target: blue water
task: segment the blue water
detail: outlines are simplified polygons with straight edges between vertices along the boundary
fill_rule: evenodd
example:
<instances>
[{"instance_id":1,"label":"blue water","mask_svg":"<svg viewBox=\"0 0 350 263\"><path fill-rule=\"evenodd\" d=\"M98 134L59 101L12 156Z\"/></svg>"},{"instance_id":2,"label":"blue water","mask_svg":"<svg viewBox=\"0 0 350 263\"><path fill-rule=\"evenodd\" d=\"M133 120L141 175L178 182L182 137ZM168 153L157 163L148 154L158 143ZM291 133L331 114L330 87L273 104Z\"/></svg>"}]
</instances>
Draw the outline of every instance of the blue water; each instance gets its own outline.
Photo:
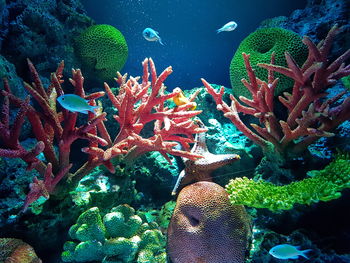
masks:
<instances>
[{"instance_id":1,"label":"blue water","mask_svg":"<svg viewBox=\"0 0 350 263\"><path fill-rule=\"evenodd\" d=\"M159 0L155 1L147 0L106 0L102 1L84 0L84 4L88 14L99 24L110 24L119 29L125 37L129 48L129 55L128 60L122 72L127 72L134 76L141 74L141 61L146 57L153 57L159 73L167 66L172 65L174 72L166 81L169 91L178 86L185 89L201 86L200 78L204 77L210 82L230 87L229 66L233 55L240 42L250 33L256 30L262 20L283 15L287 16L296 9L305 7L307 0L197 0L193 1L185 0ZM165 45L161 45L157 42L148 42L142 36L142 32L146 27L150 27L158 31ZM238 26L234 31L217 34L216 30L231 20L237 22Z\"/></svg>"}]
</instances>

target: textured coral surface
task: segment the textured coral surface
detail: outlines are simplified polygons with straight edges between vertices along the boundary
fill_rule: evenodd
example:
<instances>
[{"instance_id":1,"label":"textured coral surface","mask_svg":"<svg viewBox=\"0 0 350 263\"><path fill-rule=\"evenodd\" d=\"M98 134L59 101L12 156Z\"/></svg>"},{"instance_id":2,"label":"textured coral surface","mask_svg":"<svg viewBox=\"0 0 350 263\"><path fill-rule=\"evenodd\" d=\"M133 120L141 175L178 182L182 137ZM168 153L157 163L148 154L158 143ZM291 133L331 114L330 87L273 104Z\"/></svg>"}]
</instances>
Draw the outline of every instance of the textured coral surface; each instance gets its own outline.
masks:
<instances>
[{"instance_id":1,"label":"textured coral surface","mask_svg":"<svg viewBox=\"0 0 350 263\"><path fill-rule=\"evenodd\" d=\"M257 66L258 63L269 63L271 55L274 51L276 65L283 66L287 65L284 53L287 52L296 58L297 65L302 65L307 57L307 47L303 44L300 36L292 31L281 28L262 28L264 29L259 29L249 35L243 40L235 53L230 65L230 77L234 95L238 98L240 95L251 99L251 94L241 81L244 77L246 80L248 76L246 70L242 53L250 54L251 63L257 77L263 80L267 80L266 70ZM293 81L289 78L281 74L275 74L279 78L279 82L275 90L275 96L280 94L293 86Z\"/></svg>"},{"instance_id":2,"label":"textured coral surface","mask_svg":"<svg viewBox=\"0 0 350 263\"><path fill-rule=\"evenodd\" d=\"M101 25L95 25L88 28L76 39L76 48L75 50L77 55L86 67L103 80L112 80L115 76L117 71L119 71L123 68L128 56L128 47L125 38L121 32L113 26L103 24Z\"/></svg>"},{"instance_id":3,"label":"textured coral surface","mask_svg":"<svg viewBox=\"0 0 350 263\"><path fill-rule=\"evenodd\" d=\"M34 250L31 246L19 239L11 238L0 238L0 262L11 263L40 263L42 262L37 256Z\"/></svg>"},{"instance_id":4,"label":"textured coral surface","mask_svg":"<svg viewBox=\"0 0 350 263\"><path fill-rule=\"evenodd\" d=\"M230 205L227 193L222 187L214 183L202 181L192 184L184 188L179 194L173 216L168 229L168 253L173 263L198 263L202 262L211 263L243 263L250 233L250 220L243 206Z\"/></svg>"}]
</instances>

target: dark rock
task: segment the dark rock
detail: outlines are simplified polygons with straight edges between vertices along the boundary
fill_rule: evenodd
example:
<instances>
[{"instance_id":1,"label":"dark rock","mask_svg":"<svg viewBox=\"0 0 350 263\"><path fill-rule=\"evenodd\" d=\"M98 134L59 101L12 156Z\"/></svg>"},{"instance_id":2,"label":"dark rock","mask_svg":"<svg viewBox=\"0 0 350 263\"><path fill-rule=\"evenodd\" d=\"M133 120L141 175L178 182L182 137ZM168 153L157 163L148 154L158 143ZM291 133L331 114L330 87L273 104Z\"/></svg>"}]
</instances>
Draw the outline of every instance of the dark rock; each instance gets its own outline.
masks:
<instances>
[{"instance_id":1,"label":"dark rock","mask_svg":"<svg viewBox=\"0 0 350 263\"><path fill-rule=\"evenodd\" d=\"M316 246L312 239L304 232L306 231L298 230L294 231L287 236L282 234L264 229L254 228L253 233L253 243L252 248L249 259L246 261L249 263L277 263L282 261L274 257L269 254L269 250L273 247L277 245L284 244L288 244L296 246L300 246L300 250L312 249L306 254L310 259L305 259L300 256L298 262L322 263L326 262L349 263L350 259L349 255L339 255L331 250L327 251L323 250ZM295 262L295 259L291 259L287 260L284 260L284 262L289 263Z\"/></svg>"},{"instance_id":2,"label":"dark rock","mask_svg":"<svg viewBox=\"0 0 350 263\"><path fill-rule=\"evenodd\" d=\"M349 22L350 18L350 1L346 0L308 0L305 9L300 10L296 10L288 17L278 17L265 20L261 23L261 27L280 27L291 30L297 33L301 36L307 35L309 37L316 43L324 39L328 32L332 27L333 25L337 24L342 27L342 32L335 38L333 46L332 59L338 57L348 49L350 48L350 26Z\"/></svg>"},{"instance_id":3,"label":"dark rock","mask_svg":"<svg viewBox=\"0 0 350 263\"><path fill-rule=\"evenodd\" d=\"M68 73L72 67L79 67L74 55L73 42L75 37L82 31L94 22L86 15L82 5L79 1L59 1L19 0L8 3L3 11L4 16L1 22L0 40L2 39L1 53L12 63L16 66L18 75L26 80L28 77L28 70L25 59L29 57L36 67L40 74L47 76L56 70L56 66L61 60L65 60L66 70Z\"/></svg>"}]
</instances>

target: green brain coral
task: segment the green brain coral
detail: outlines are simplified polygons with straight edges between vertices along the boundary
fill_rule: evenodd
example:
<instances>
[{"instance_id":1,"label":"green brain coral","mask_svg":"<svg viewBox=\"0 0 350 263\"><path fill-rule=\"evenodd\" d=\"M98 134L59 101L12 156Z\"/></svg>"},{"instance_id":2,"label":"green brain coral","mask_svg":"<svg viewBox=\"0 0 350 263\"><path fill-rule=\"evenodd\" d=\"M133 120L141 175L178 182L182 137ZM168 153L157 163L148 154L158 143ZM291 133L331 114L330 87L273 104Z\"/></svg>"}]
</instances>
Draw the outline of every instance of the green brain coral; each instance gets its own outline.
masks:
<instances>
[{"instance_id":1,"label":"green brain coral","mask_svg":"<svg viewBox=\"0 0 350 263\"><path fill-rule=\"evenodd\" d=\"M257 208L266 208L272 211L287 210L293 208L294 204L311 204L312 202L327 201L341 197L341 191L346 188L350 188L350 159L348 154L339 154L335 160L328 165L322 170L309 172L310 177L303 180L282 186L278 186L262 180L256 181L244 177L231 180L226 187L231 203L236 204L241 204Z\"/></svg>"},{"instance_id":2,"label":"green brain coral","mask_svg":"<svg viewBox=\"0 0 350 263\"><path fill-rule=\"evenodd\" d=\"M102 215L97 207L91 208L80 215L76 223L70 228L69 233L70 237L76 241L67 241L64 245L64 250L61 255L63 262L100 262L104 263L157 262L161 263L166 262L165 244L166 242L165 237L159 229L159 225L154 222L144 222L139 215L136 214L134 209L127 205L120 205L111 209L109 213Z\"/></svg>"},{"instance_id":3,"label":"green brain coral","mask_svg":"<svg viewBox=\"0 0 350 263\"><path fill-rule=\"evenodd\" d=\"M112 79L116 76L116 72L122 69L127 59L128 53L128 47L124 37L120 31L111 25L102 24L88 27L76 40L75 47L75 52L78 57L86 68L93 72L99 79L106 80Z\"/></svg>"},{"instance_id":4,"label":"green brain coral","mask_svg":"<svg viewBox=\"0 0 350 263\"><path fill-rule=\"evenodd\" d=\"M302 41L299 35L291 31L281 28L263 28L257 30L244 39L239 46L230 64L230 76L233 92L236 97L243 96L251 99L251 94L242 83L241 80L243 78L247 79L247 75L242 54L243 52L249 54L250 54L250 62L258 78L267 81L267 70L257 66L258 63L270 63L271 54L275 51L275 65L286 66L285 52L289 52L296 61L298 65L302 65L307 58L308 50ZM276 88L275 95L279 95L284 91L292 87L293 81L289 78L279 73L275 73L275 77L279 77L279 83Z\"/></svg>"}]
</instances>

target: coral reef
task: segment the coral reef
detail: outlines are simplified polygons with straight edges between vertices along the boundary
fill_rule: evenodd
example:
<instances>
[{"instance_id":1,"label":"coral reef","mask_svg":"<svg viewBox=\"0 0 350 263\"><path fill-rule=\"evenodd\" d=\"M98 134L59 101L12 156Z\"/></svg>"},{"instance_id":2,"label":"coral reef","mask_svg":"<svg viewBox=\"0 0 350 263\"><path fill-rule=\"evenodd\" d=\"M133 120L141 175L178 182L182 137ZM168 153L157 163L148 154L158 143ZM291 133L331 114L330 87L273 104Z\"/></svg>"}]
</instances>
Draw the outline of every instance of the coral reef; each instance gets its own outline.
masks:
<instances>
[{"instance_id":1,"label":"coral reef","mask_svg":"<svg viewBox=\"0 0 350 263\"><path fill-rule=\"evenodd\" d=\"M350 49L333 62L327 60L332 41L340 29L335 25L329 32L325 40L317 46L306 36L303 41L308 47L309 51L308 58L300 69L289 53L285 54L288 67L274 66L274 55L271 56L271 64L258 64L258 66L268 69L268 82L263 81L257 78L249 62L249 55L243 54L250 83L244 79L242 81L252 95L252 100L240 95L239 99L248 106L240 103L235 97L231 96L232 104L230 108L222 99L224 88L217 92L206 81L202 80L208 91L213 97L219 110L224 111L224 116L228 118L249 138L263 148L267 159L279 165L284 164L286 159L299 154L320 137L334 136L331 130L350 118L350 98L348 97L338 104L336 102L346 94L346 90L337 94L332 99L323 100L327 94L326 89L341 78L350 74L350 66L345 66L345 62L350 56ZM288 114L286 120L280 120L275 111L273 98L274 90L278 82L274 77L275 72L281 73L293 79L294 83L292 93L285 92L283 96L279 96L279 100L287 110ZM263 127L254 123L250 125L254 130L242 122L238 112L254 116Z\"/></svg>"},{"instance_id":2,"label":"coral reef","mask_svg":"<svg viewBox=\"0 0 350 263\"><path fill-rule=\"evenodd\" d=\"M138 194L135 188L136 182L125 169L122 169L117 165L115 166L116 172L111 176L108 170L102 167L97 167L81 179L77 187L69 193L73 202L78 206L85 210L91 207L98 206L101 212L105 213L114 207L120 204L130 204L138 199Z\"/></svg>"},{"instance_id":3,"label":"coral reef","mask_svg":"<svg viewBox=\"0 0 350 263\"><path fill-rule=\"evenodd\" d=\"M252 33L241 42L232 59L230 66L230 76L233 93L236 97L243 96L251 100L252 95L248 88L241 82L241 79L247 79L248 75L246 70L245 63L242 53L250 54L250 61L255 74L258 78L264 81L267 81L266 69L257 66L258 63L269 63L272 53L275 53L275 64L279 66L288 66L284 55L286 51L294 58L297 65L300 66L304 63L307 57L307 46L302 41L299 35L289 30L281 28L261 28ZM284 91L291 89L293 87L293 83L292 79L285 75L276 72L275 76L279 81L275 88L273 95L276 96L280 95Z\"/></svg>"},{"instance_id":4,"label":"coral reef","mask_svg":"<svg viewBox=\"0 0 350 263\"><path fill-rule=\"evenodd\" d=\"M82 62L82 70L85 72L87 68L87 73L91 72L96 77L105 81L114 79L117 71L121 71L128 57L128 47L125 39L121 32L113 26L102 24L100 25L94 25L89 27L76 38L75 43L75 52L77 56Z\"/></svg>"},{"instance_id":5,"label":"coral reef","mask_svg":"<svg viewBox=\"0 0 350 263\"><path fill-rule=\"evenodd\" d=\"M0 217L0 228L7 224L12 224L16 222L16 215L23 205L23 203L18 200L25 200L26 195L28 186L33 180L33 178L38 174L34 171L26 171L27 164L20 159L10 158L0 158L0 196L1 200ZM20 143L26 149L31 149L36 145L36 141L32 139L28 139ZM38 206L32 207L32 212L36 214L41 213L42 207ZM43 154L39 154L37 157L38 159L43 160L44 158ZM25 174L27 176L22 176Z\"/></svg>"},{"instance_id":6,"label":"coral reef","mask_svg":"<svg viewBox=\"0 0 350 263\"><path fill-rule=\"evenodd\" d=\"M10 263L40 263L42 262L37 256L34 250L31 246L19 239L11 238L0 238L0 260L1 262Z\"/></svg>"},{"instance_id":7,"label":"coral reef","mask_svg":"<svg viewBox=\"0 0 350 263\"><path fill-rule=\"evenodd\" d=\"M67 241L64 246L65 251L61 254L63 262L88 262L92 261L111 262L166 262L165 247L165 238L162 233L158 230L158 225L153 222L151 223L143 222L141 218L135 214L135 210L131 207L127 205L121 205L112 208L110 212L101 217L99 209L95 207L86 211L79 216L77 223L70 228L69 234L72 239L79 240L80 242Z\"/></svg>"},{"instance_id":8,"label":"coral reef","mask_svg":"<svg viewBox=\"0 0 350 263\"><path fill-rule=\"evenodd\" d=\"M289 17L281 17L264 22L265 29L259 29L246 39L241 50L236 53L242 75L230 76L239 90L226 89L203 81L205 87L188 90L177 88L168 92L165 85L172 68L168 67L159 75L151 58L143 61L141 77L130 77L117 73L115 84L94 85L103 80L109 80L123 67L128 55L128 47L121 33L108 25L90 26L95 23L86 15L81 0L0 0L0 78L7 78L0 87L0 231L3 237L14 237L19 239L0 238L0 262L41 262L37 255L45 262L171 262L236 262L273 263L279 261L268 254L269 249L277 244L288 243L312 249L309 262L349 263L349 217L346 212L349 205L349 154L333 155L337 148L350 151L350 92L347 87L350 75L349 57L350 35L350 2L346 0L309 0L305 10L297 10ZM95 115L72 113L61 107L55 99L64 93L74 93L89 101L90 106L100 106ZM135 29L140 20L125 24L122 17L131 16L119 8L116 17L130 45L143 40ZM286 41L289 47L272 48L267 45L282 39L284 34L298 40L298 48ZM184 177L177 202L171 201L171 191L181 170ZM255 60L249 45L259 45L265 55L265 60ZM162 58L167 57L169 49L158 46L151 53ZM196 75L197 64L195 60L181 81ZM255 220L255 228L251 230L250 217L242 205L251 206L246 210ZM242 159L216 169L217 165L238 159L237 153ZM211 182L195 182L209 179L220 185L227 185L226 190ZM170 259L166 257L166 232L169 236L168 247ZM248 256L251 232L254 236L250 256ZM145 40L145 49L136 44L140 52L150 51ZM216 58L207 62L213 66L222 62ZM290 170L290 177L273 176ZM229 37L241 32L236 31L219 37ZM29 62L29 72L25 63L27 56L33 63ZM168 47L177 42L170 37ZM339 26L326 33L336 22ZM214 37L212 30L203 30ZM69 70L81 66L83 70ZM300 35L309 35L300 41ZM64 58L64 64L55 67ZM63 81L63 75L72 77ZM226 104L232 98L232 107ZM126 6L134 9L130 1ZM181 57L178 64L185 65ZM104 17L115 21L114 16Z\"/></svg>"},{"instance_id":9,"label":"coral reef","mask_svg":"<svg viewBox=\"0 0 350 263\"><path fill-rule=\"evenodd\" d=\"M192 184L182 189L178 196L176 206L170 223L168 229L168 238L167 249L169 256L173 263L186 262L202 262L219 263L226 262L243 263L248 246L248 242L250 234L250 219L243 206L231 205L227 194L223 188L215 183L202 181Z\"/></svg>"},{"instance_id":10,"label":"coral reef","mask_svg":"<svg viewBox=\"0 0 350 263\"><path fill-rule=\"evenodd\" d=\"M54 71L57 63L64 59L68 70L64 73L69 73L70 69L78 65L74 55L73 40L78 34L93 23L92 19L87 16L81 2L77 0L58 0L60 1L49 0L44 2L35 0L17 0L15 1L8 1L4 7L1 18L0 35L1 54L5 56L7 60L15 65L18 74L23 78L27 77L27 69L25 66L25 60L29 57L37 67L39 73L45 75L49 74Z\"/></svg>"},{"instance_id":11,"label":"coral reef","mask_svg":"<svg viewBox=\"0 0 350 263\"><path fill-rule=\"evenodd\" d=\"M349 155L343 154L339 154L334 161L328 165L322 170L318 171L314 170L309 172L310 178L303 179L302 181L297 181L287 185L280 186L261 180L255 181L246 177L233 179L226 187L226 191L229 193L229 197L232 204L238 204L258 208L266 208L274 212L278 212L284 210L292 209L295 204L305 204L309 205L314 202L333 200L341 196L341 191L346 188L350 188L350 160Z\"/></svg>"},{"instance_id":12,"label":"coral reef","mask_svg":"<svg viewBox=\"0 0 350 263\"><path fill-rule=\"evenodd\" d=\"M87 123L76 128L77 113L70 112L65 109L56 107L56 97L63 95L62 82L63 62L59 66L55 73L51 73L51 84L45 89L35 68L31 62L28 63L34 81L32 85L25 83L25 87L40 107L39 111L29 104L29 97L22 100L13 95L7 82L5 80L3 93L4 99L1 126L1 140L3 145L0 151L0 156L23 159L28 165L28 170L34 169L38 171L44 179L40 180L35 177L24 205L24 210L32 203L42 196L46 198L53 194L66 196L65 191L69 190L69 185L74 187L83 176L99 165L104 165L111 173L116 172L111 160L118 156L127 154L125 160L129 163L140 155L150 151L158 151L169 161L167 154L171 154L186 157L191 159L200 158L200 155L189 152L189 143L193 141L193 134L206 131L189 118L198 115L201 111L188 111L192 104L183 105L174 109L170 109L164 106L164 101L175 96L175 91L165 96L163 82L172 71L170 66L158 76L152 59L146 59L143 63L143 73L142 83L138 83L139 77L126 80L127 76L118 75L117 81L120 86L118 95L114 95L106 82L105 88L109 98L119 113L114 117L120 126L120 130L113 142L103 123L106 114L101 111L96 115L89 113ZM88 140L89 146L80 149L88 155L88 160L73 172L71 171L70 154L72 143L78 139ZM83 86L84 80L80 70L73 70L71 83L75 89L75 94L89 100L91 105L97 105L95 100L103 96L105 92L98 92L86 96ZM32 150L27 150L20 145L19 138L19 132L26 116L32 127L37 143ZM142 137L141 132L146 124L155 121L153 135L146 137ZM10 103L19 109L14 123L10 126L9 113ZM56 190L56 186L65 175L69 180L66 185ZM40 152L44 153L47 164L36 157ZM177 150L172 148L180 142L184 150ZM53 146L59 147L57 156ZM150 68L151 81L149 81L149 70ZM105 147L99 149L99 145ZM97 131L101 136L97 136Z\"/></svg>"},{"instance_id":13,"label":"coral reef","mask_svg":"<svg viewBox=\"0 0 350 263\"><path fill-rule=\"evenodd\" d=\"M22 99L24 99L27 94L27 92L22 88L23 84L22 83L22 79L17 76L15 67L6 58L2 56L0 56L0 77L1 79L6 78L8 81L10 86L12 87L14 91L14 95Z\"/></svg>"},{"instance_id":14,"label":"coral reef","mask_svg":"<svg viewBox=\"0 0 350 263\"><path fill-rule=\"evenodd\" d=\"M201 110L200 119L208 130L205 135L205 140L209 153L233 154L237 154L241 156L240 161L235 161L211 172L210 175L213 181L221 185L225 185L235 176L248 176L253 174L257 161L261 159L262 154L259 148L246 137L234 126L232 122L223 116L219 111L215 110L215 103L204 87L188 90L184 90L185 96L190 97L194 94L198 94L196 98L197 110ZM183 160L177 157L170 156L172 163L170 164L164 160L159 152L153 152L138 159L128 171L136 181L136 188L138 192L138 196L142 198L138 201L141 205L151 199L156 206L160 206L169 200L171 192L180 173L185 167ZM172 108L175 104L169 99L167 106ZM226 89L227 94L223 95L228 98L232 89ZM103 108L107 112L112 112L112 109L107 106ZM108 105L108 100L103 100L103 105ZM108 126L113 125L114 121L108 121ZM110 131L113 131L113 127L111 127ZM251 170L246 168L251 166Z\"/></svg>"}]
</instances>

